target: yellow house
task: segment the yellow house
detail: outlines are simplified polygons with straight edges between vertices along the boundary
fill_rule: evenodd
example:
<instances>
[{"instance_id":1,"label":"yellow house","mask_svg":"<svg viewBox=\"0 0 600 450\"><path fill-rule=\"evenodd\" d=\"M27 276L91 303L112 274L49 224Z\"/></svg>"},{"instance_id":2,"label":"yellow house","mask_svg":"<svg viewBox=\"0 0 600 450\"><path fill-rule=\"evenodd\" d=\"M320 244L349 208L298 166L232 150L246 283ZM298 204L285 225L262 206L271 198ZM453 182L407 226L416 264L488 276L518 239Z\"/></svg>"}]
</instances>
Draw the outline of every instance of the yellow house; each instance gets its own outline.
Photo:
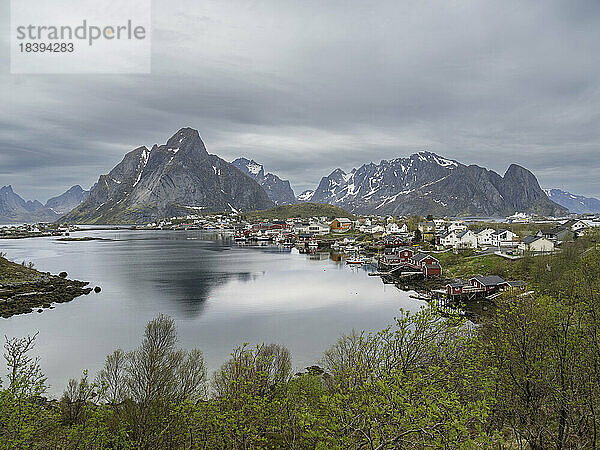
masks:
<instances>
[{"instance_id":1,"label":"yellow house","mask_svg":"<svg viewBox=\"0 0 600 450\"><path fill-rule=\"evenodd\" d=\"M351 229L352 227L352 223L349 219L345 218L336 218L329 224L332 231L335 232L345 232Z\"/></svg>"}]
</instances>

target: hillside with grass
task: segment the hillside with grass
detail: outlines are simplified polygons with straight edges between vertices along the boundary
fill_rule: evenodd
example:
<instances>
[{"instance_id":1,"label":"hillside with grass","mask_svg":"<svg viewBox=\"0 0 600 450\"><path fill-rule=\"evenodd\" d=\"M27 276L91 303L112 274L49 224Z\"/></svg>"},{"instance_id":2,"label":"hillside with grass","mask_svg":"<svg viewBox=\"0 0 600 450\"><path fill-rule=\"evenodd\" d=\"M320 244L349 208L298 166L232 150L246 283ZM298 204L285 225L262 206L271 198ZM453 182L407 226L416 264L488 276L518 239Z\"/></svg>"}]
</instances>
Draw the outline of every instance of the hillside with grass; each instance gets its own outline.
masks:
<instances>
[{"instance_id":1,"label":"hillside with grass","mask_svg":"<svg viewBox=\"0 0 600 450\"><path fill-rule=\"evenodd\" d=\"M270 220L282 220L291 218L327 217L332 219L336 217L354 219L354 215L339 207L327 204L315 203L303 203L291 205L282 205L269 210L255 211L245 214L245 218L250 221L261 220L259 219Z\"/></svg>"},{"instance_id":2,"label":"hillside with grass","mask_svg":"<svg viewBox=\"0 0 600 450\"><path fill-rule=\"evenodd\" d=\"M43 275L34 269L32 264L26 265L25 262L19 264L8 260L0 255L0 284L33 281L40 279Z\"/></svg>"}]
</instances>

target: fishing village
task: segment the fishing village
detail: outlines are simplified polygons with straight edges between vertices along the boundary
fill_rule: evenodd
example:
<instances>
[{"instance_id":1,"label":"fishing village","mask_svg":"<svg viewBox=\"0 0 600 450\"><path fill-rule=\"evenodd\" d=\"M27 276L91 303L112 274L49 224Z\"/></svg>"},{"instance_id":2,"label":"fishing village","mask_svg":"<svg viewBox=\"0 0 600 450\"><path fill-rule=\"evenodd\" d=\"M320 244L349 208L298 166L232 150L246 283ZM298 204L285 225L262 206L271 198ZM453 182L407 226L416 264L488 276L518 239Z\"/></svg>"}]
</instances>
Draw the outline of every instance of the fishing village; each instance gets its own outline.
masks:
<instances>
[{"instance_id":1,"label":"fishing village","mask_svg":"<svg viewBox=\"0 0 600 450\"><path fill-rule=\"evenodd\" d=\"M573 216L561 219L536 218L518 214L501 221L455 219L413 216L407 217L355 216L339 208L305 204L300 206L279 207L272 211L242 214L232 213L198 215L194 214L166 219L144 225L118 225L110 229L192 231L216 233L233 245L253 247L274 246L292 249L312 257L329 258L339 263L364 270L370 277L380 277L383 283L394 285L402 290L415 292L410 295L419 300L430 302L442 308L452 308L477 305L484 310L497 297L507 290L523 295L532 294L526 279L526 272L516 269L524 259L539 258L561 252L562 248L590 231L599 229L597 218ZM94 239L85 235L86 229L103 229L100 225L90 228L68 225L38 224L2 227L0 233L3 238L47 237L65 241L82 241Z\"/></svg>"}]
</instances>

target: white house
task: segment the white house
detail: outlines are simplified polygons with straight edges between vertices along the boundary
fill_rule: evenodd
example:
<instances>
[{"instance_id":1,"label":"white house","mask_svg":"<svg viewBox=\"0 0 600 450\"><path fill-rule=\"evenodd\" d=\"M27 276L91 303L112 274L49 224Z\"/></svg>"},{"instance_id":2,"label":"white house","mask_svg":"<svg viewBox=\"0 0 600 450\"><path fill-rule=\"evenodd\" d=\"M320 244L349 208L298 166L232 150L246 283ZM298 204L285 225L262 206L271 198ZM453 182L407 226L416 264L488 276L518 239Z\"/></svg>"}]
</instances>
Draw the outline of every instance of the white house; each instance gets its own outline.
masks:
<instances>
[{"instance_id":1,"label":"white house","mask_svg":"<svg viewBox=\"0 0 600 450\"><path fill-rule=\"evenodd\" d=\"M325 235L329 233L330 229L329 225L324 224L320 222L311 222L307 228L307 232L310 233L317 235Z\"/></svg>"},{"instance_id":2,"label":"white house","mask_svg":"<svg viewBox=\"0 0 600 450\"><path fill-rule=\"evenodd\" d=\"M406 224L401 224L400 227L397 223L393 222L394 223L388 223L385 229L386 232L391 234L395 234L404 233L408 231Z\"/></svg>"},{"instance_id":3,"label":"white house","mask_svg":"<svg viewBox=\"0 0 600 450\"><path fill-rule=\"evenodd\" d=\"M448 226L448 230L449 232L456 231L462 231L467 230L468 227L462 222L458 221L454 221L456 222L451 222Z\"/></svg>"},{"instance_id":4,"label":"white house","mask_svg":"<svg viewBox=\"0 0 600 450\"><path fill-rule=\"evenodd\" d=\"M362 227L361 230L362 232L370 234L381 233L383 233L387 230L381 225L372 225L368 227Z\"/></svg>"},{"instance_id":5,"label":"white house","mask_svg":"<svg viewBox=\"0 0 600 450\"><path fill-rule=\"evenodd\" d=\"M299 234L308 233L308 229L310 225L309 223L296 223L294 226L294 232Z\"/></svg>"},{"instance_id":6,"label":"white house","mask_svg":"<svg viewBox=\"0 0 600 450\"><path fill-rule=\"evenodd\" d=\"M589 227L586 223L581 220L570 220L563 224L563 227L567 227L568 228L572 231L579 235L583 234Z\"/></svg>"},{"instance_id":7,"label":"white house","mask_svg":"<svg viewBox=\"0 0 600 450\"><path fill-rule=\"evenodd\" d=\"M470 230L464 230L457 233L458 243L458 248L478 248L478 240L476 235Z\"/></svg>"},{"instance_id":8,"label":"white house","mask_svg":"<svg viewBox=\"0 0 600 450\"><path fill-rule=\"evenodd\" d=\"M453 231L444 236L440 240L440 244L447 247L452 247L456 249L473 248L478 248L478 243L477 236L473 232L469 230L465 230L461 231Z\"/></svg>"},{"instance_id":9,"label":"white house","mask_svg":"<svg viewBox=\"0 0 600 450\"><path fill-rule=\"evenodd\" d=\"M496 230L492 235L492 245L498 247L513 247L518 246L519 242L518 235L509 230Z\"/></svg>"},{"instance_id":10,"label":"white house","mask_svg":"<svg viewBox=\"0 0 600 450\"><path fill-rule=\"evenodd\" d=\"M519 249L525 251L529 251L538 253L547 252L553 252L555 247L553 242L543 237L539 236L528 236L523 239L519 245Z\"/></svg>"},{"instance_id":11,"label":"white house","mask_svg":"<svg viewBox=\"0 0 600 450\"><path fill-rule=\"evenodd\" d=\"M493 245L492 240L492 235L494 234L495 230L491 228L487 228L479 230L478 230L474 232L477 237L478 246L480 247Z\"/></svg>"}]
</instances>

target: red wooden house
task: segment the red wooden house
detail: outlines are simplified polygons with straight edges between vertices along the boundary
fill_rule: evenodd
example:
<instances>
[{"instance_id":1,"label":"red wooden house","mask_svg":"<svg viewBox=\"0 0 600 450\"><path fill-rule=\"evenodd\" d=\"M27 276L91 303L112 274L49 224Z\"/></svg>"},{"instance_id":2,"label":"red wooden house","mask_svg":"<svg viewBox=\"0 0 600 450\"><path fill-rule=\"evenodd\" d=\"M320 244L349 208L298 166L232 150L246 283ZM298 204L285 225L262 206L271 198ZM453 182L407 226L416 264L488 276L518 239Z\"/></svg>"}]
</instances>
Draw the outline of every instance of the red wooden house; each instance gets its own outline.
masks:
<instances>
[{"instance_id":1,"label":"red wooden house","mask_svg":"<svg viewBox=\"0 0 600 450\"><path fill-rule=\"evenodd\" d=\"M432 256L424 253L417 253L410 258L410 262L416 266L423 268L426 265L440 264L438 260Z\"/></svg>"},{"instance_id":2,"label":"red wooden house","mask_svg":"<svg viewBox=\"0 0 600 450\"><path fill-rule=\"evenodd\" d=\"M440 276L442 275L442 268L440 264L438 263L434 263L432 264L425 264L422 268L425 278Z\"/></svg>"},{"instance_id":3,"label":"red wooden house","mask_svg":"<svg viewBox=\"0 0 600 450\"><path fill-rule=\"evenodd\" d=\"M460 295L463 293L463 289L465 285L465 281L455 281L457 282L452 282L445 285L446 289L447 295Z\"/></svg>"},{"instance_id":4,"label":"red wooden house","mask_svg":"<svg viewBox=\"0 0 600 450\"><path fill-rule=\"evenodd\" d=\"M501 277L494 275L490 276L478 276L472 277L469 281L470 285L487 293L492 293L498 291L502 287L505 282Z\"/></svg>"}]
</instances>

